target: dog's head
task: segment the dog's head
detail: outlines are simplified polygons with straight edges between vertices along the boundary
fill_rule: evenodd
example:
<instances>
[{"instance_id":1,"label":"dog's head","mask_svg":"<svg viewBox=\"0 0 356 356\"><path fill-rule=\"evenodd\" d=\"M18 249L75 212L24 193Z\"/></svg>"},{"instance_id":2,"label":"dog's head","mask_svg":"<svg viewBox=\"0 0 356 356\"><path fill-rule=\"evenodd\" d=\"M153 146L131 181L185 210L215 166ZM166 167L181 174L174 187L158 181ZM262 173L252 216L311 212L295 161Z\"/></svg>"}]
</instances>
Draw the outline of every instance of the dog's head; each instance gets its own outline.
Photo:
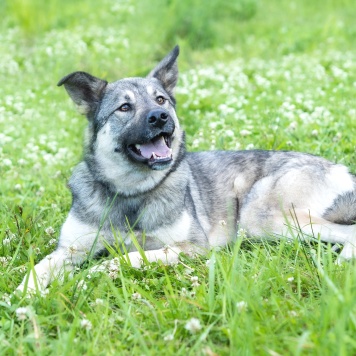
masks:
<instances>
[{"instance_id":1,"label":"dog's head","mask_svg":"<svg viewBox=\"0 0 356 356\"><path fill-rule=\"evenodd\" d=\"M178 45L150 72L146 78L127 78L110 83L84 72L75 72L68 75L61 80L58 85L63 85L81 113L86 115L89 121L89 135L88 140L89 152L106 176L113 179L115 174L122 176L119 172L114 173L115 170L126 173L126 178L131 173L136 176L148 171L165 171L174 165L180 155L182 135L175 109L174 91L178 77L177 59L179 52ZM163 175L157 173L157 179Z\"/></svg>"}]
</instances>

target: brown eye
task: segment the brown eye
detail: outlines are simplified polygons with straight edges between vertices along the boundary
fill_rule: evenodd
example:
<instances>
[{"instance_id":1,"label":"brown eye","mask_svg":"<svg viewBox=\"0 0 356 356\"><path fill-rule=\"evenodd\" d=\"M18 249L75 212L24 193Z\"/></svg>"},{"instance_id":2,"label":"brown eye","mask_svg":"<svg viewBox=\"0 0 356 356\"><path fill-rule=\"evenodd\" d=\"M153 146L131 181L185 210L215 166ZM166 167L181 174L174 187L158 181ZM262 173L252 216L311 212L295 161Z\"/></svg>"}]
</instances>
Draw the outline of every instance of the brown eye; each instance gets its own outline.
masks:
<instances>
[{"instance_id":1,"label":"brown eye","mask_svg":"<svg viewBox=\"0 0 356 356\"><path fill-rule=\"evenodd\" d=\"M156 99L156 101L159 105L163 105L165 103L166 99L162 96L158 96Z\"/></svg>"},{"instance_id":2,"label":"brown eye","mask_svg":"<svg viewBox=\"0 0 356 356\"><path fill-rule=\"evenodd\" d=\"M118 109L119 111L126 112L130 110L131 108L129 104L125 104L121 105Z\"/></svg>"}]
</instances>

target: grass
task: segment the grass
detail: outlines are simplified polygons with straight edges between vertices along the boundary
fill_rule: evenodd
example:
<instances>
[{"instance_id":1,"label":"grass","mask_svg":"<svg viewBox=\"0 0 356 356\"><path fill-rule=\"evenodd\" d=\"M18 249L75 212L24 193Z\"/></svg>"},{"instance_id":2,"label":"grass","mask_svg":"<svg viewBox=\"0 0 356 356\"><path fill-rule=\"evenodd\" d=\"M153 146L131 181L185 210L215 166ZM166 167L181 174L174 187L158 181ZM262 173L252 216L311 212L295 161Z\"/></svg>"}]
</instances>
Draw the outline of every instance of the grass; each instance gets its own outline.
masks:
<instances>
[{"instance_id":1,"label":"grass","mask_svg":"<svg viewBox=\"0 0 356 356\"><path fill-rule=\"evenodd\" d=\"M0 12L4 14L0 34L0 255L0 355L50 354L69 355L77 354L168 355L286 355L351 355L356 353L356 271L354 263L335 266L335 254L328 245L281 241L277 243L241 241L220 251L211 251L208 256L194 259L183 257L177 266L166 266L156 263L137 270L123 263L115 280L106 273L89 273L89 267L101 261L92 261L61 281L52 284L47 295L28 298L11 295L31 265L53 250L62 224L70 207L71 198L66 186L72 168L80 159L85 119L77 115L63 89L55 85L61 77L74 70L84 70L109 80L147 73L157 60L177 42L183 47L180 59L181 75L177 95L179 116L186 131L189 150L254 148L297 150L316 154L347 165L355 173L356 101L355 4L351 1L240 1L239 16L229 16L223 6L217 20L202 16L204 26L214 33L214 41L203 40L198 12L193 12L188 37L172 19L173 15L165 16L178 2L153 1L151 11L157 8L158 17L146 16L148 3L140 2L74 2L14 0L0 3ZM181 18L187 10L185 5L176 10Z\"/></svg>"}]
</instances>

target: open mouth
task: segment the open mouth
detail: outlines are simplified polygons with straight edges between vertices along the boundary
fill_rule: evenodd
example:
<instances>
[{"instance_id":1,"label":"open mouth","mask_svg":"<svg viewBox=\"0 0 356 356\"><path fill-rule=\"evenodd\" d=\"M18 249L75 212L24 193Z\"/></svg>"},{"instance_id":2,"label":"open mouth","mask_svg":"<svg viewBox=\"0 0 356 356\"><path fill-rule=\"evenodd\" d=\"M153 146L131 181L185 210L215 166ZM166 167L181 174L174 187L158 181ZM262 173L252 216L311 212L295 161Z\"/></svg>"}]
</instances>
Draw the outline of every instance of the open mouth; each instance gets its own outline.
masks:
<instances>
[{"instance_id":1,"label":"open mouth","mask_svg":"<svg viewBox=\"0 0 356 356\"><path fill-rule=\"evenodd\" d=\"M164 166L168 163L172 161L172 151L171 147L172 139L172 135L161 133L146 143L136 144L132 144L128 146L128 150L131 156L136 160L140 162L147 163L151 168L155 169L159 169L159 166Z\"/></svg>"}]
</instances>

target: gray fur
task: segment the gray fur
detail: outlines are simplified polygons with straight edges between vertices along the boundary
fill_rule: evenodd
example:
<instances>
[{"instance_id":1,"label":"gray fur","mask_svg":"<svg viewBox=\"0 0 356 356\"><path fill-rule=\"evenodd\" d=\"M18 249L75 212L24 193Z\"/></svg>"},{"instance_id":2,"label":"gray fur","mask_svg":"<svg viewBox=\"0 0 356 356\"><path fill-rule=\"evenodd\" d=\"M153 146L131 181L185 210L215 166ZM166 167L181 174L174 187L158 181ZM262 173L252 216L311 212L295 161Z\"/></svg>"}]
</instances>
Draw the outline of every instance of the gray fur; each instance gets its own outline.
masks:
<instances>
[{"instance_id":1,"label":"gray fur","mask_svg":"<svg viewBox=\"0 0 356 356\"><path fill-rule=\"evenodd\" d=\"M128 78L109 83L82 72L73 73L62 79L59 84L64 86L75 103L83 108L88 120L84 159L75 169L69 183L73 198L71 210L62 229L58 248L35 267L39 285L44 288L61 270L83 262L89 250L98 255L105 247L98 234L108 243L114 243L116 233L121 236L128 250L130 263L139 268L141 258L132 245L130 234L132 230L143 245L149 261L162 260L166 263L178 262L178 253L203 253L213 246L223 246L235 239L238 228L243 228L249 236L257 238L278 236L295 237L296 220L303 236L320 236L321 240L346 244L341 257L350 258L356 255L356 234L354 222L356 215L356 200L355 179L344 166L334 164L324 159L303 153L254 150L250 151L219 151L186 153L184 138L175 110L174 90L178 76L177 64L178 46L144 78ZM31 274L28 287L35 288L36 278ZM68 249L74 245L78 251L68 256ZM19 288L24 289L25 281Z\"/></svg>"}]
</instances>

